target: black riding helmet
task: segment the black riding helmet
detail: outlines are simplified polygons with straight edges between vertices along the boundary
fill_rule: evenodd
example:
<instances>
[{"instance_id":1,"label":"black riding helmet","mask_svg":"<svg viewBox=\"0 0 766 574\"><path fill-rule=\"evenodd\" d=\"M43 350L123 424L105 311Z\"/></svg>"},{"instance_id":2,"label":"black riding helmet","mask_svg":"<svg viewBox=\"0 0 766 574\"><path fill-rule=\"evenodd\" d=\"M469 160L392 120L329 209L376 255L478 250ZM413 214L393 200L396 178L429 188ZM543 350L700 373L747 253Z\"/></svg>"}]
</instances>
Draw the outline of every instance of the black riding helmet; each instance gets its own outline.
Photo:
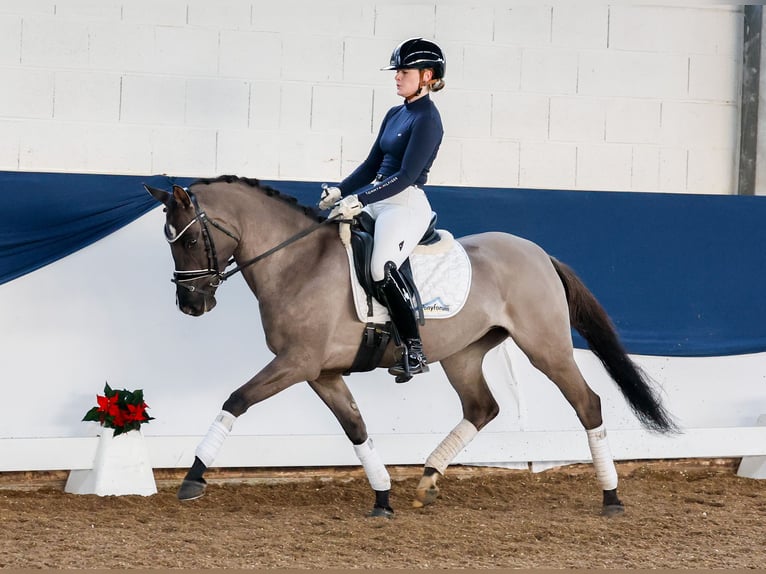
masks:
<instances>
[{"instance_id":1,"label":"black riding helmet","mask_svg":"<svg viewBox=\"0 0 766 574\"><path fill-rule=\"evenodd\" d=\"M439 79L444 77L446 70L446 60L440 47L436 44L428 40L421 38L413 38L404 41L396 47L392 53L389 66L382 68L384 70L411 69L424 69L428 68L433 69L433 75L434 79Z\"/></svg>"}]
</instances>

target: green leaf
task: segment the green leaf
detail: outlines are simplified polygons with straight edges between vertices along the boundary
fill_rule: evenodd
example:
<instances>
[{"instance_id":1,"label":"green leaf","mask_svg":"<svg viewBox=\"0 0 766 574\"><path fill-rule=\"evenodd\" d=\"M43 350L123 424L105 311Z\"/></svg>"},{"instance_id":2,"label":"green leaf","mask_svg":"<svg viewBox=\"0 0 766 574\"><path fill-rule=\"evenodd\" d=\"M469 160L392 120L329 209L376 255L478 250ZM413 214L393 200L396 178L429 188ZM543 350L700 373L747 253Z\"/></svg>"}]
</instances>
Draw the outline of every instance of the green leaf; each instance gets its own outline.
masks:
<instances>
[{"instance_id":1,"label":"green leaf","mask_svg":"<svg viewBox=\"0 0 766 574\"><path fill-rule=\"evenodd\" d=\"M82 421L92 421L99 422L100 420L98 407L92 407L86 414Z\"/></svg>"}]
</instances>

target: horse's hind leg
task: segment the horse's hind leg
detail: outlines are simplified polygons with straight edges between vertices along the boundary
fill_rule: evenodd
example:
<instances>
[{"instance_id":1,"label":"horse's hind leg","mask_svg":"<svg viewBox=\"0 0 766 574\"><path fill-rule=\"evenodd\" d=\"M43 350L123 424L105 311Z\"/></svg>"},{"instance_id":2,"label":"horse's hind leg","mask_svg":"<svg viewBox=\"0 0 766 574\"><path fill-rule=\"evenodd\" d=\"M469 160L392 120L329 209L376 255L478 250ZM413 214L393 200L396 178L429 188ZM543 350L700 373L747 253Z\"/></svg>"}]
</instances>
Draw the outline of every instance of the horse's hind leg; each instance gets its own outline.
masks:
<instances>
[{"instance_id":1,"label":"horse's hind leg","mask_svg":"<svg viewBox=\"0 0 766 574\"><path fill-rule=\"evenodd\" d=\"M602 514L611 516L624 512L624 507L617 495L618 477L607 438L602 416L600 397L588 386L574 359L571 341L562 337L559 345L551 344L558 338L550 333L544 345L531 345L522 338L515 340L521 349L526 353L532 364L554 382L574 409L586 431L597 479L603 491L603 501Z\"/></svg>"},{"instance_id":2,"label":"horse's hind leg","mask_svg":"<svg viewBox=\"0 0 766 574\"><path fill-rule=\"evenodd\" d=\"M369 482L375 493L375 503L369 517L393 517L393 511L389 502L391 483L389 474L379 455L367 433L366 426L360 412L350 391L340 375L326 375L308 383L333 413L341 425L345 433L352 443L354 450L362 465Z\"/></svg>"},{"instance_id":3,"label":"horse's hind leg","mask_svg":"<svg viewBox=\"0 0 766 574\"><path fill-rule=\"evenodd\" d=\"M499 408L487 384L482 371L482 362L486 353L507 337L506 331L499 330L486 334L482 339L453 355L441 360L441 364L450 382L460 398L464 417L430 455L426 461L423 475L418 485L413 506L420 507L434 502L440 493L437 484L438 475L443 475L451 462L473 439L479 431L498 415Z\"/></svg>"}]
</instances>

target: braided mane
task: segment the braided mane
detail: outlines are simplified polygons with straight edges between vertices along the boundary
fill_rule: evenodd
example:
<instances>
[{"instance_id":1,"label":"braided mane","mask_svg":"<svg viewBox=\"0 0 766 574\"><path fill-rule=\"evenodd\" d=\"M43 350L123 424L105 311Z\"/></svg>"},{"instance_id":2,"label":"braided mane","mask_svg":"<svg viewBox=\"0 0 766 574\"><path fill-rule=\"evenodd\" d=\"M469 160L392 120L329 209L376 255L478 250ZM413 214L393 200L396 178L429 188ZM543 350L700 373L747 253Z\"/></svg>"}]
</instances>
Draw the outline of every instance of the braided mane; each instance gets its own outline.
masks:
<instances>
[{"instance_id":1,"label":"braided mane","mask_svg":"<svg viewBox=\"0 0 766 574\"><path fill-rule=\"evenodd\" d=\"M324 221L326 218L317 208L300 204L297 198L281 192L267 185L262 184L259 179L227 175L223 175L215 178L199 178L190 185L209 185L217 183L242 183L263 193L270 197L277 199L289 205L295 209L301 212L308 217L318 222Z\"/></svg>"}]
</instances>

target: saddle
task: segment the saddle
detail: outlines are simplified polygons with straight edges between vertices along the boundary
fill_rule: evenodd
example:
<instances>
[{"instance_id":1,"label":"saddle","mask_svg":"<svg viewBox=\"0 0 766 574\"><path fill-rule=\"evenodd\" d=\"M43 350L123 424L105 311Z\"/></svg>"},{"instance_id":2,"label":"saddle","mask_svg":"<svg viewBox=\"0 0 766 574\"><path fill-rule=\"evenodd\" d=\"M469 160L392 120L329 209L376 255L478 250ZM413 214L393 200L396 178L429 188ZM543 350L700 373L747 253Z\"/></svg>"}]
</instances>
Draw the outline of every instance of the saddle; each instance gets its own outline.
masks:
<instances>
[{"instance_id":1,"label":"saddle","mask_svg":"<svg viewBox=\"0 0 766 574\"><path fill-rule=\"evenodd\" d=\"M367 297L368 317L373 316L372 303L375 294L374 283L371 272L371 259L374 241L375 220L367 212L361 212L351 225L351 244L355 273ZM346 373L370 371L376 369L392 335L391 321L384 323L367 322L359 349L352 365ZM398 268L411 299L416 302L419 324L425 324L420 296L414 280L409 257ZM441 239L436 229L437 217L434 213L426 231L418 245L433 245Z\"/></svg>"},{"instance_id":2,"label":"saddle","mask_svg":"<svg viewBox=\"0 0 766 574\"><path fill-rule=\"evenodd\" d=\"M375 220L367 212L361 212L354 221L351 227L351 244L356 275L368 298L376 296L371 273L371 258L374 242ZM407 283L409 293L413 300L420 302L418 292L412 274L410 263L408 257L398 269ZM434 213L427 229L418 245L432 245L439 241L440 237L436 229L437 217Z\"/></svg>"}]
</instances>

